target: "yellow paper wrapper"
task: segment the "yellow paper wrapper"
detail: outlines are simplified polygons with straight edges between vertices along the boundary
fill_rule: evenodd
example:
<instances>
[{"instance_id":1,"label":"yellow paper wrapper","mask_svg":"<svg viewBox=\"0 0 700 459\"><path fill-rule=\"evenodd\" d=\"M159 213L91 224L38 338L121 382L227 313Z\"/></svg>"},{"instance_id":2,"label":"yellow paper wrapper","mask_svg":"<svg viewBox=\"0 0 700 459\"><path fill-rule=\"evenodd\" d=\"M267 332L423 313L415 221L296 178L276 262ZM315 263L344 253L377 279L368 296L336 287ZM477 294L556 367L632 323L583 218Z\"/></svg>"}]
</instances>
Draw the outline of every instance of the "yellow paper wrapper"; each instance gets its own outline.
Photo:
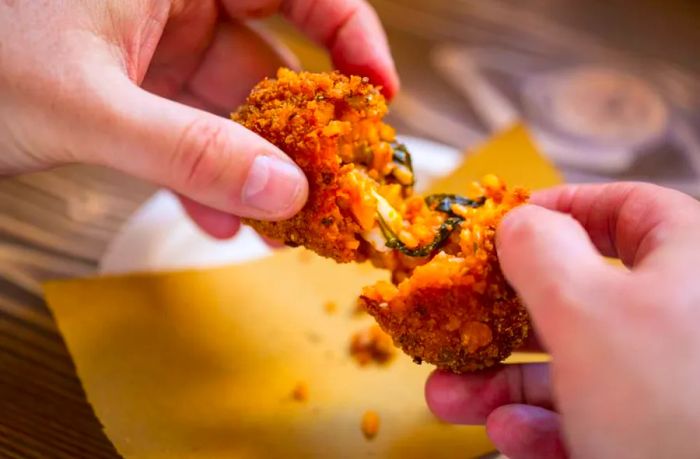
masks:
<instances>
[{"instance_id":1,"label":"yellow paper wrapper","mask_svg":"<svg viewBox=\"0 0 700 459\"><path fill-rule=\"evenodd\" d=\"M423 385L432 367L416 365L401 353L386 367L359 367L347 354L351 334L370 325L372 318L352 316L356 298L362 287L389 276L366 265L339 265L301 250L289 249L259 261L217 269L53 282L46 285L46 296L73 357L90 402L118 451L127 458L399 457L404 458L474 457L493 449L482 428L443 425L428 412L423 397ZM497 173L511 185L524 185L534 189L559 183L559 174L536 152L523 127L517 126L475 151L453 175L435 187L440 190L459 192L462 185L487 173ZM371 441L364 438L359 426L364 411L375 410L381 418L378 436ZM296 401L291 394L299 382L308 386L308 400ZM331 300L338 305L338 312L330 315L323 305Z\"/></svg>"}]
</instances>

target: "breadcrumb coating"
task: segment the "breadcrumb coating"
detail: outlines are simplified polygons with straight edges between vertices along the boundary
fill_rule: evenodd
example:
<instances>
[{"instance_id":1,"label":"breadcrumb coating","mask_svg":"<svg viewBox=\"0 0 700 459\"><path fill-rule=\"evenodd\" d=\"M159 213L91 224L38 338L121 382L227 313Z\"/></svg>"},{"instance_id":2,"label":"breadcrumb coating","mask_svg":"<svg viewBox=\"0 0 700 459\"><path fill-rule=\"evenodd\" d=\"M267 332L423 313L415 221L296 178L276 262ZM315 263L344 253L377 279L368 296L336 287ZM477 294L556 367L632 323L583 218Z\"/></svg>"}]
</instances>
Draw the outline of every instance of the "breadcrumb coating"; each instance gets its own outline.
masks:
<instances>
[{"instance_id":1,"label":"breadcrumb coating","mask_svg":"<svg viewBox=\"0 0 700 459\"><path fill-rule=\"evenodd\" d=\"M416 268L410 276L395 286L387 282L381 282L363 290L360 301L366 309L393 338L394 343L418 362L425 361L444 369L459 373L483 369L497 364L523 343L529 331L528 315L512 288L507 283L500 269L495 248L495 228L505 213L528 198L523 189L510 192L493 176L488 176L481 182L492 185L484 188L486 202L480 208L456 209L467 217L461 224L461 229L453 234L452 239L444 249L427 263Z\"/></svg>"},{"instance_id":2,"label":"breadcrumb coating","mask_svg":"<svg viewBox=\"0 0 700 459\"><path fill-rule=\"evenodd\" d=\"M305 173L309 182L309 199L302 211L290 219L276 222L244 220L261 234L292 246L300 245L340 262L369 260L377 266L392 271L392 283L384 282L364 289L359 302L401 349L419 362L425 361L455 372L473 371L497 364L522 343L528 334L528 315L500 270L495 247L495 232L500 219L512 208L527 201L528 193L522 189L509 190L496 176L487 175L479 183L465 184L465 196L445 195L420 196L413 194L414 179L410 154L406 148L396 142L394 130L382 121L388 109L381 92L363 78L332 73L297 73L282 68L275 79L266 79L256 86L245 103L232 118L276 145L291 157Z\"/></svg>"},{"instance_id":3,"label":"breadcrumb coating","mask_svg":"<svg viewBox=\"0 0 700 459\"><path fill-rule=\"evenodd\" d=\"M233 119L277 146L295 161L305 174L309 183L309 199L304 208L291 219L277 222L244 220L261 234L292 246L300 245L339 262L362 261L368 256L359 250L361 241L358 235L374 221L374 198L369 192L371 180L384 180L395 168L391 162L393 151L390 144L395 140L394 129L380 121L387 112L386 102L379 90L370 84L366 78L345 76L338 73L296 73L286 69L279 69L276 79L265 79L255 87L242 107L232 115ZM362 174L355 174L357 164L365 166Z\"/></svg>"}]
</instances>

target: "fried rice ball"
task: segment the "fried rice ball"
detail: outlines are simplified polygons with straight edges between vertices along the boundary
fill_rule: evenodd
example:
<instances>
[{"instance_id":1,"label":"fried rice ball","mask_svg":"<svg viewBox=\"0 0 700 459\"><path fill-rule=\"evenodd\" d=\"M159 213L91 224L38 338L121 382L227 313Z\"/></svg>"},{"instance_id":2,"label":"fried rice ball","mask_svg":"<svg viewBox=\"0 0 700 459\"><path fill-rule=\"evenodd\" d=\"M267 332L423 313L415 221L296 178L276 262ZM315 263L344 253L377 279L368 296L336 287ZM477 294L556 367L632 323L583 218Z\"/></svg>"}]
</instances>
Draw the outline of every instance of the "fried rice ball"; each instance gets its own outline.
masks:
<instances>
[{"instance_id":1,"label":"fried rice ball","mask_svg":"<svg viewBox=\"0 0 700 459\"><path fill-rule=\"evenodd\" d=\"M367 79L355 76L347 77L338 73L296 73L287 69L279 69L276 79L265 79L254 88L243 106L231 118L266 139L284 151L304 171L309 183L309 196L306 206L291 219L276 222L248 220L244 221L266 237L294 246L300 245L339 262L362 261L367 258L367 251L362 249L363 239L358 235L371 229L375 225L376 199L370 192L374 184L399 184L399 180L412 181L412 175L402 174L403 168L392 161L394 151L391 144L395 139L395 131L381 121L387 110L386 102L379 90L370 84Z\"/></svg>"},{"instance_id":2,"label":"fried rice ball","mask_svg":"<svg viewBox=\"0 0 700 459\"><path fill-rule=\"evenodd\" d=\"M471 371L492 366L505 358L523 342L528 332L528 315L500 271L494 244L495 227L506 212L528 200L527 191L520 189L509 190L496 176L485 176L481 182L465 186L465 196L441 194L422 197L413 193L414 178L410 154L404 146L396 142L394 130L382 121L388 109L380 91L363 78L332 73L297 73L282 68L275 79L267 79L255 86L245 104L231 117L276 145L291 157L305 173L309 182L309 200L300 213L290 219L276 222L244 220L263 235L293 246L303 245L321 255L343 262L368 260L392 273L392 283L385 282L364 289L359 301L398 346L418 362L425 361L456 372Z\"/></svg>"},{"instance_id":3,"label":"fried rice ball","mask_svg":"<svg viewBox=\"0 0 700 459\"><path fill-rule=\"evenodd\" d=\"M507 283L500 269L495 248L495 228L504 213L527 200L527 194L522 189L509 193L491 176L483 180L498 186L485 189L486 202L479 208L457 209L465 218L442 251L425 264L416 268L411 275L396 286L387 282L381 282L363 290L360 301L364 307L392 337L395 344L418 362L425 361L444 369L459 373L483 369L497 364L523 343L529 331L528 315L512 288Z\"/></svg>"}]
</instances>

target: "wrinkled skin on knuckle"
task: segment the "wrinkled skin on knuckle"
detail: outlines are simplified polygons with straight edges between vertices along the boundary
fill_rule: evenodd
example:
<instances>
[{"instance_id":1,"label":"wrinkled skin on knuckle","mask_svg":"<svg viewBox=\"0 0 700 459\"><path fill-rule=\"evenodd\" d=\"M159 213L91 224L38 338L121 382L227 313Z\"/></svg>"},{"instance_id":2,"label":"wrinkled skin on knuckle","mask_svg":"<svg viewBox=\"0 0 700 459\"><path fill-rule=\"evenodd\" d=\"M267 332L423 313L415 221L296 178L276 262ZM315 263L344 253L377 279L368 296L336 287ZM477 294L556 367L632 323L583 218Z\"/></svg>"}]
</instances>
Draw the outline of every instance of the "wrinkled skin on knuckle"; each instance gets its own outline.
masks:
<instances>
[{"instance_id":1,"label":"wrinkled skin on knuckle","mask_svg":"<svg viewBox=\"0 0 700 459\"><path fill-rule=\"evenodd\" d=\"M106 41L114 46L115 54L119 56L125 74L135 83L140 85L148 69L150 60L156 49L169 16L175 7L167 2L143 2L137 6L126 7L118 2L108 4L108 25L102 33Z\"/></svg>"},{"instance_id":2,"label":"wrinkled skin on knuckle","mask_svg":"<svg viewBox=\"0 0 700 459\"><path fill-rule=\"evenodd\" d=\"M171 175L174 179L176 186L190 190L204 190L220 182L222 176L226 171L226 162L223 155L227 155L231 150L230 142L226 127L221 123L217 123L205 118L197 118L188 124L181 134L170 159ZM236 185L232 182L231 187Z\"/></svg>"},{"instance_id":3,"label":"wrinkled skin on knuckle","mask_svg":"<svg viewBox=\"0 0 700 459\"><path fill-rule=\"evenodd\" d=\"M0 116L8 121L0 130L0 135L11 140L10 150L3 150L7 154L16 154L21 157L16 161L20 170L38 169L64 163L85 161L87 154L98 154L94 149L86 149L101 127L113 126L117 116L111 109L112 101L109 91L96 76L95 68L87 62L78 62L76 58L66 59L65 64L35 77L22 77L20 82L13 87L7 103L0 110ZM105 73L114 69L103 67Z\"/></svg>"}]
</instances>

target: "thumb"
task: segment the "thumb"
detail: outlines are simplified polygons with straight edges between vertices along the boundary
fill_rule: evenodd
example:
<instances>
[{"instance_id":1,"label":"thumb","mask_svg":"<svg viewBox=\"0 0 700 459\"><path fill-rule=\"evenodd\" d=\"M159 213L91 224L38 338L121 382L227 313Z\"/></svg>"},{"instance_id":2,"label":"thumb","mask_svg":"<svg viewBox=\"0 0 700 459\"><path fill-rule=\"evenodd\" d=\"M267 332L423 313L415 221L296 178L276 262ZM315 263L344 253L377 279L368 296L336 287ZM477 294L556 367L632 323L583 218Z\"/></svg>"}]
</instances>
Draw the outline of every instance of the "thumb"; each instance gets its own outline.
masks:
<instances>
[{"instance_id":1,"label":"thumb","mask_svg":"<svg viewBox=\"0 0 700 459\"><path fill-rule=\"evenodd\" d=\"M546 347L551 349L551 342L555 335L567 336L577 324L580 317L591 313L590 309L608 302L611 287L623 272L607 263L594 246L582 226L570 216L533 205L524 205L513 210L504 217L496 232L497 251L503 273L526 305Z\"/></svg>"},{"instance_id":2,"label":"thumb","mask_svg":"<svg viewBox=\"0 0 700 459\"><path fill-rule=\"evenodd\" d=\"M279 149L259 136L230 120L159 97L143 90L126 81L106 109L108 113L99 127L102 132L98 162L167 187L193 200L210 207L240 216L268 220L278 220L290 217L302 208L307 198L308 184L302 171Z\"/></svg>"}]
</instances>

